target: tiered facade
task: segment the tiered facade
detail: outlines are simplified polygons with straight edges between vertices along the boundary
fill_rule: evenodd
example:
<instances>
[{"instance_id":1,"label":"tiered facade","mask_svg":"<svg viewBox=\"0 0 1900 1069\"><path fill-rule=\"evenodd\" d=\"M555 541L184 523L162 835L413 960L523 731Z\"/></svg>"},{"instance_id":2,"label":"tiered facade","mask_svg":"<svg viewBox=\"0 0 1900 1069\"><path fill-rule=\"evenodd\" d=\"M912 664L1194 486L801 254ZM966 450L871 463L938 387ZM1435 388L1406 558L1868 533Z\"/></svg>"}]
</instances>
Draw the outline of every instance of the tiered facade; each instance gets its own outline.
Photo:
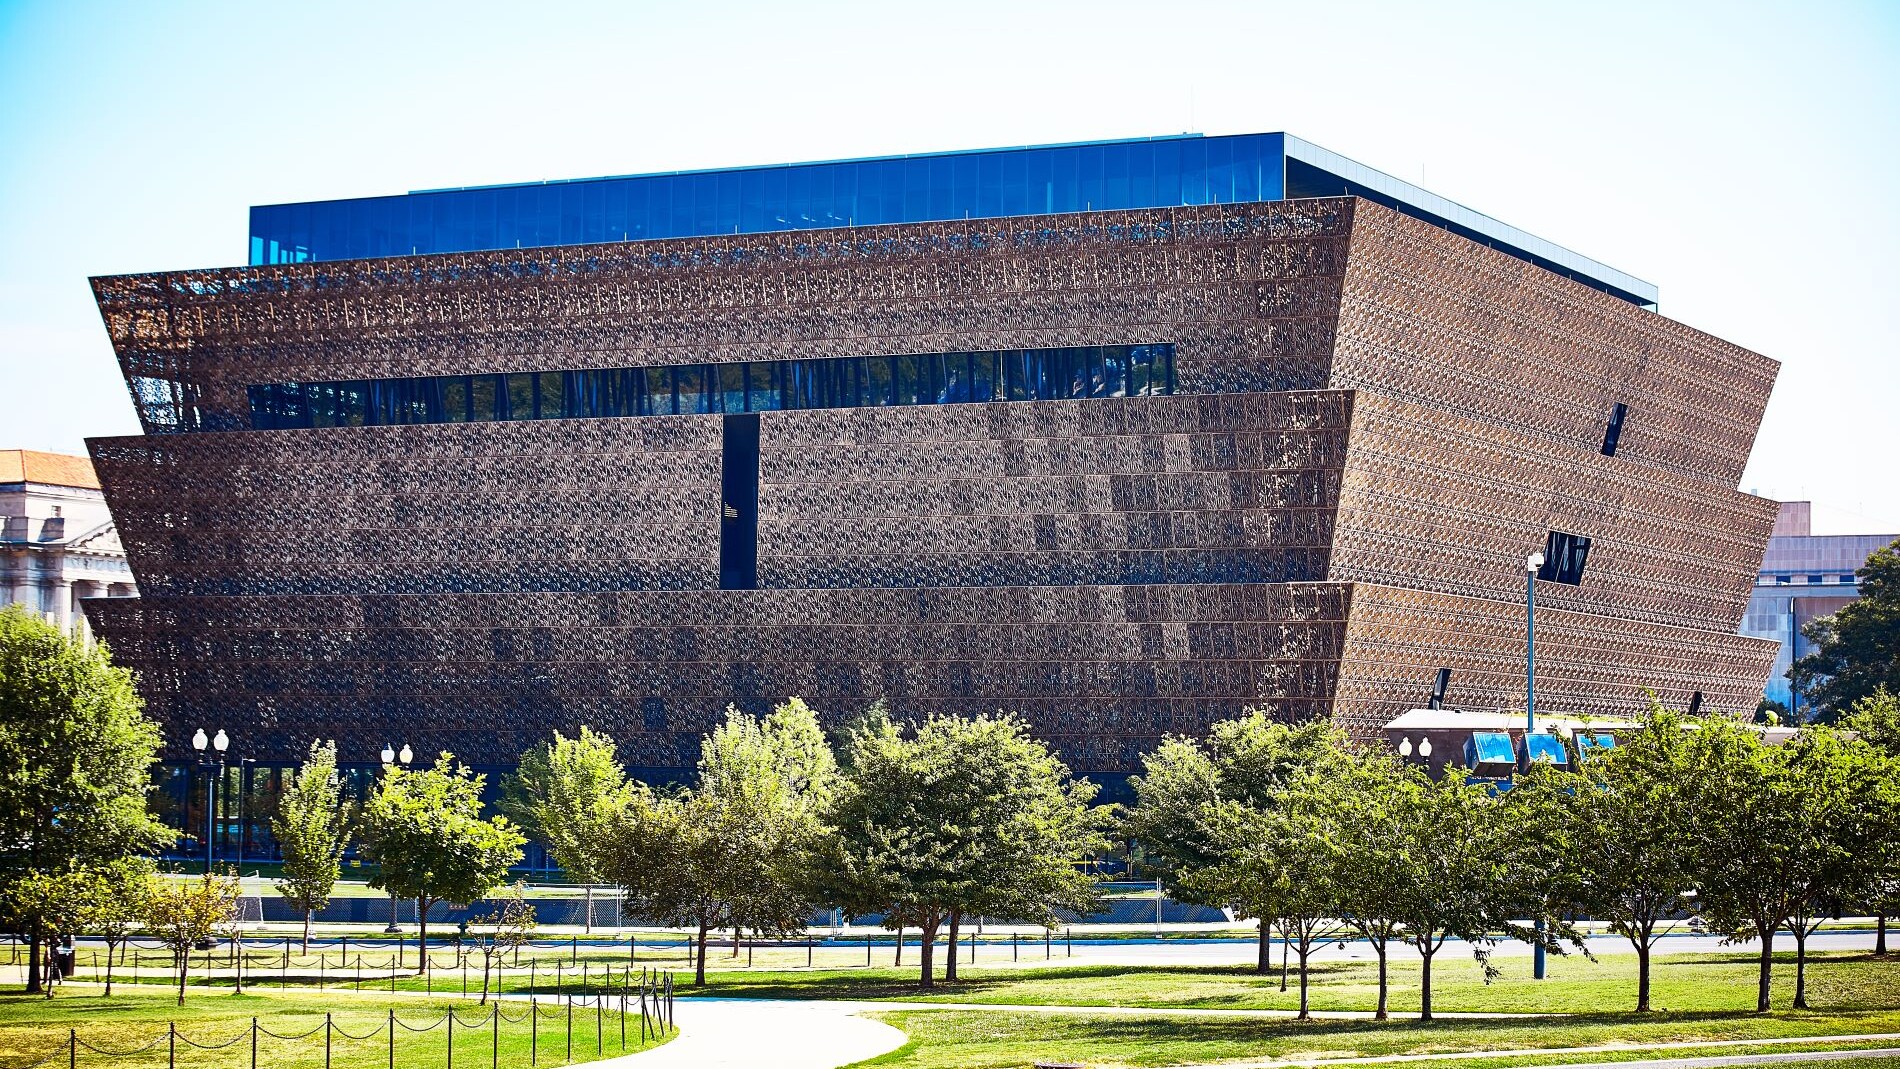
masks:
<instances>
[{"instance_id":1,"label":"tiered facade","mask_svg":"<svg viewBox=\"0 0 1900 1069\"><path fill-rule=\"evenodd\" d=\"M346 760L365 760L390 739L500 767L550 730L605 729L637 767L683 770L727 703L756 710L794 694L837 716L883 697L899 712L1017 710L1080 771L1128 772L1165 732L1192 733L1252 705L1292 720L1330 716L1362 735L1426 698L1439 667L1452 668L1449 704L1477 709L1522 705L1524 557L1558 532L1590 539L1580 582L1539 582L1539 705L1569 713L1626 714L1657 698L1749 712L1759 698L1775 644L1735 636L1776 508L1735 489L1777 370L1773 361L1367 200L1336 198L265 266L96 279L98 301L148 432L91 444L143 596L88 608L175 741L202 722L226 725L264 762L293 760L311 737L338 738ZM1173 347L1173 380L1131 397L1132 371L1024 400L977 400L936 378L938 404L792 408L778 393L755 417L705 413L472 421L425 406L403 425L257 429L260 389L275 384L374 384L402 379L923 354L980 354L1100 346Z\"/></svg>"}]
</instances>

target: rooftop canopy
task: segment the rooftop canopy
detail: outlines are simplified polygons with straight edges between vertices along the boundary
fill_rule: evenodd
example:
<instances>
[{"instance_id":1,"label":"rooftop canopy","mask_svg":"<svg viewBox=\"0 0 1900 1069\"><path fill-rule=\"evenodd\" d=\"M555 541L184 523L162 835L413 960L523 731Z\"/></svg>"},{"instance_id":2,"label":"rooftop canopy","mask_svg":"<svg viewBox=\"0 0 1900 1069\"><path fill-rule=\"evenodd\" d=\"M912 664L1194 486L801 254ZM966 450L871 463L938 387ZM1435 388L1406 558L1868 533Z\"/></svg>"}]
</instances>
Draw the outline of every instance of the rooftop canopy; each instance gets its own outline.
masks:
<instances>
[{"instance_id":1,"label":"rooftop canopy","mask_svg":"<svg viewBox=\"0 0 1900 1069\"><path fill-rule=\"evenodd\" d=\"M257 206L250 210L250 263L269 264L796 230L1351 195L1367 198L1641 306L1657 302L1657 287L1286 133L1219 136L1187 135L417 191L401 195Z\"/></svg>"}]
</instances>

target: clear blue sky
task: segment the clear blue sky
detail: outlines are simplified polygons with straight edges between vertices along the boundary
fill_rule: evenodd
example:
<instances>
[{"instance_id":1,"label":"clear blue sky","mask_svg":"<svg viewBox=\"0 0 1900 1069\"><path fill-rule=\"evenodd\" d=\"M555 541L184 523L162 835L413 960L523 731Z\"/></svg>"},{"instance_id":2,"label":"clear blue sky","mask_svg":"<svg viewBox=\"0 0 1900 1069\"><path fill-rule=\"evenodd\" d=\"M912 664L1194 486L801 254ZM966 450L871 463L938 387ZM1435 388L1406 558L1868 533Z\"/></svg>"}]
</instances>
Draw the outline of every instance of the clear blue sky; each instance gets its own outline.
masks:
<instances>
[{"instance_id":1,"label":"clear blue sky","mask_svg":"<svg viewBox=\"0 0 1900 1069\"><path fill-rule=\"evenodd\" d=\"M1900 531L1900 204L1900 3L1267 3L908 4L536 3L113 4L0 2L0 446L83 452L84 436L136 433L136 422L86 285L87 275L243 262L247 205L469 184L1164 133L1287 130L1660 285L1664 314L1781 360L1784 366L1743 489L1815 500L1817 527L1834 531Z\"/></svg>"}]
</instances>

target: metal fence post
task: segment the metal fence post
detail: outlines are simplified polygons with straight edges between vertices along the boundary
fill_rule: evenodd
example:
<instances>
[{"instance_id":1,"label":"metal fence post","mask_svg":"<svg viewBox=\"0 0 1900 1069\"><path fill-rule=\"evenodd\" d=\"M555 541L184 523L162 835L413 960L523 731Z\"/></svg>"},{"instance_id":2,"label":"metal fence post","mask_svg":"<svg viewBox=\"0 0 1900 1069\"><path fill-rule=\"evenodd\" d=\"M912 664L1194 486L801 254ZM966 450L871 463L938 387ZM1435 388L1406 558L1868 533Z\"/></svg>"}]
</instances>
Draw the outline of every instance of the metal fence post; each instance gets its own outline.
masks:
<instances>
[{"instance_id":1,"label":"metal fence post","mask_svg":"<svg viewBox=\"0 0 1900 1069\"><path fill-rule=\"evenodd\" d=\"M447 1069L453 1069L453 1037L455 1018L452 1005L447 1012L447 1048L446 1063Z\"/></svg>"},{"instance_id":2,"label":"metal fence post","mask_svg":"<svg viewBox=\"0 0 1900 1069\"><path fill-rule=\"evenodd\" d=\"M396 1028L395 1014L392 1007L388 1012L387 1026L388 1030L387 1052L388 1060L388 1069L394 1069L395 1060L394 1055Z\"/></svg>"},{"instance_id":3,"label":"metal fence post","mask_svg":"<svg viewBox=\"0 0 1900 1069\"><path fill-rule=\"evenodd\" d=\"M332 1057L332 1014L326 1011L326 1019L324 1029L325 1052L324 1061L325 1069L331 1069Z\"/></svg>"},{"instance_id":4,"label":"metal fence post","mask_svg":"<svg viewBox=\"0 0 1900 1069\"><path fill-rule=\"evenodd\" d=\"M572 996L568 995L566 1001L566 1061L572 1063L573 1029L573 1005Z\"/></svg>"},{"instance_id":5,"label":"metal fence post","mask_svg":"<svg viewBox=\"0 0 1900 1069\"><path fill-rule=\"evenodd\" d=\"M251 1022L250 1064L252 1069L256 1069L257 1059L258 1031L258 1022L256 1017L252 1017Z\"/></svg>"},{"instance_id":6,"label":"metal fence post","mask_svg":"<svg viewBox=\"0 0 1900 1069\"><path fill-rule=\"evenodd\" d=\"M76 1054L77 1050L76 1027L69 1029L69 1069L76 1069Z\"/></svg>"},{"instance_id":7,"label":"metal fence post","mask_svg":"<svg viewBox=\"0 0 1900 1069\"><path fill-rule=\"evenodd\" d=\"M176 1043L176 1022L168 1022L168 1069L175 1069L176 1065L175 1047Z\"/></svg>"},{"instance_id":8,"label":"metal fence post","mask_svg":"<svg viewBox=\"0 0 1900 1069\"><path fill-rule=\"evenodd\" d=\"M603 1032L604 1021L602 999L597 992L594 997L596 1012L596 1035L597 1055L604 1053Z\"/></svg>"},{"instance_id":9,"label":"metal fence post","mask_svg":"<svg viewBox=\"0 0 1900 1069\"><path fill-rule=\"evenodd\" d=\"M499 1000L491 1006L491 1069L497 1069L498 1065L499 1035Z\"/></svg>"},{"instance_id":10,"label":"metal fence post","mask_svg":"<svg viewBox=\"0 0 1900 1069\"><path fill-rule=\"evenodd\" d=\"M535 999L531 992L529 1001L530 1007L529 1019L531 1035L531 1066L538 1064L538 1007Z\"/></svg>"}]
</instances>

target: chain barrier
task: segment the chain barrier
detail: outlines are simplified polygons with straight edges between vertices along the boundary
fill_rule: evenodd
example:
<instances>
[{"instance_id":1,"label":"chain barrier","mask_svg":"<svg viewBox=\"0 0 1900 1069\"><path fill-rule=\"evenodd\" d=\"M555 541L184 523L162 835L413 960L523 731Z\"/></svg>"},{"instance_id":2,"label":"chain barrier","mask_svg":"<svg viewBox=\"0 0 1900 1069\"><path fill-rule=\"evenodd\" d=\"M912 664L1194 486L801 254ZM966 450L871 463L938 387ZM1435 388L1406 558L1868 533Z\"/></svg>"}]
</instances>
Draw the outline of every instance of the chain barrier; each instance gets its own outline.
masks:
<instances>
[{"instance_id":1,"label":"chain barrier","mask_svg":"<svg viewBox=\"0 0 1900 1069\"><path fill-rule=\"evenodd\" d=\"M505 1011L499 995L482 1016L472 1018L452 1007L424 1023L404 1019L389 1009L385 1020L364 1034L351 1033L326 1012L323 1024L302 1033L276 1033L253 1017L246 1029L221 1041L195 1038L179 1030L177 1022L168 1022L165 1033L154 1036L142 1046L126 1049L103 1047L81 1038L76 1029L70 1029L67 1043L35 1061L17 1064L13 1069L36 1069L63 1057L69 1069L77 1069L81 1053L103 1059L141 1056L165 1045L167 1069L177 1069L181 1043L189 1060L194 1051L221 1051L249 1040L249 1069L259 1069L259 1038L295 1043L322 1037L324 1069L333 1069L335 1040L364 1043L385 1037L388 1065L394 1069L398 1054L397 1031L416 1034L443 1029L446 1033L443 1069L454 1069L455 1030L489 1030L490 1069L499 1069L504 1024L528 1024L531 1066L538 1066L544 1021L561 1021L565 1046L564 1065L574 1060L576 1007L592 1010L596 1057L604 1056L607 1045L607 1015L618 1014L620 1051L628 1050L628 1016L639 1015L638 1049L674 1033L672 973L643 969L637 979L626 969L615 987L609 972L606 985L587 994L557 994L558 1007L545 1006L530 993L524 1010L515 1016Z\"/></svg>"}]
</instances>

